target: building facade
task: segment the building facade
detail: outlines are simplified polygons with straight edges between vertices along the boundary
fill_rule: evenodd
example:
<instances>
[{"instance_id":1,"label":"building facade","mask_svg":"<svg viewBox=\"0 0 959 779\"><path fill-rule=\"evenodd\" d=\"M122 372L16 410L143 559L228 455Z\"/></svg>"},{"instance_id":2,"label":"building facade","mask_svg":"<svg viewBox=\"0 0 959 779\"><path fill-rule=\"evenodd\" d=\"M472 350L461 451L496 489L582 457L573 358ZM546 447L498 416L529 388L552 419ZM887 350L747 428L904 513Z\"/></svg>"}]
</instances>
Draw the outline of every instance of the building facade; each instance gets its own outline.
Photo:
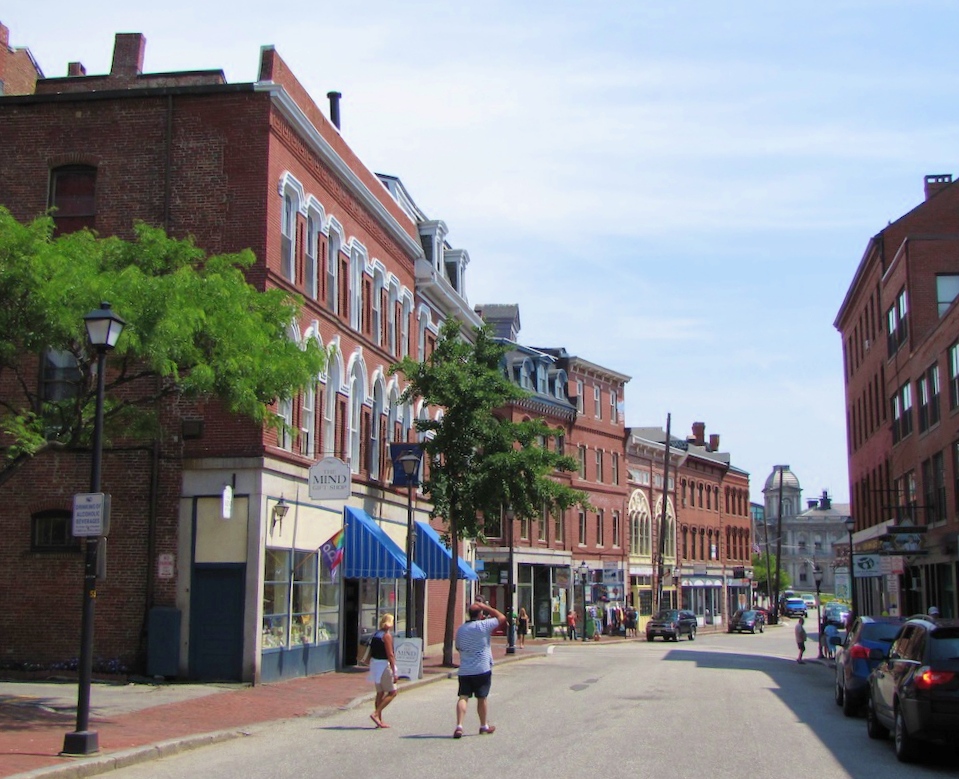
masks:
<instances>
[{"instance_id":1,"label":"building facade","mask_svg":"<svg viewBox=\"0 0 959 779\"><path fill-rule=\"evenodd\" d=\"M616 623L627 604L626 509L627 485L625 468L623 407L624 389L629 377L572 355L562 348L529 348L516 342L521 324L517 305L478 305L477 310L507 350L504 369L509 379L528 392L528 397L513 403L505 410L513 420L540 419L563 431L557 445L562 452L576 459L579 467L574 473L557 473L554 477L589 495L590 509L572 508L557 516L545 512L535 521L521 521L508 515L486 531L486 542L477 547L477 558L483 561L485 578L481 591L495 604L508 607L510 582L515 582L516 608L524 607L531 618L531 631L538 636L556 635L565 631L565 616L572 607L581 613L584 603L604 628Z\"/></svg>"},{"instance_id":2,"label":"building facade","mask_svg":"<svg viewBox=\"0 0 959 779\"><path fill-rule=\"evenodd\" d=\"M669 436L668 482L663 478L667 436L661 428L629 428L627 442L630 479L630 523L637 519L635 556L631 555L631 565L637 568L636 593L643 617L655 608L660 549L663 555L662 604L694 610L702 625L723 625L730 614L753 603L750 556L753 546L748 473L732 465L730 454L719 451L720 437L715 434L705 437L705 423L697 422L692 425L692 435L685 438ZM666 513L663 517L664 483L668 483ZM650 570L650 580L647 585L646 570Z\"/></svg>"},{"instance_id":3,"label":"building facade","mask_svg":"<svg viewBox=\"0 0 959 779\"><path fill-rule=\"evenodd\" d=\"M959 186L949 174L925 176L925 200L876 234L868 242L834 323L842 338L851 511L855 521L854 566L877 559L881 564L880 574L854 578L859 607L863 613L915 613L935 604L946 617L959 614L956 591L959 483L959 281Z\"/></svg>"},{"instance_id":4,"label":"building facade","mask_svg":"<svg viewBox=\"0 0 959 779\"><path fill-rule=\"evenodd\" d=\"M388 368L407 354L421 360L431 352L442 319L454 315L467 330L481 322L464 297L467 254L450 246L444 224L421 213L398 179L369 171L271 46L261 49L258 81L231 85L219 70L144 74L145 40L139 33L117 34L110 74L89 76L81 63L70 63L67 77L44 78L38 67L32 81L23 50L9 49L4 28L0 59L0 142L6 158L0 173L0 203L22 222L53 210L59 233L85 228L130 239L136 220L164 228L173 238L191 236L210 255L251 249L257 258L247 280L259 290L278 288L303 299L302 314L287 333L296 342L314 340L330 352L327 368L301 396L273 406L286 425L278 431L227 414L216 403L179 401L162 408L162 430L153 441L114 441L104 452L103 489L114 497L109 573L97 589L96 656L109 667L164 668L163 676L261 681L319 672L355 663L362 640L385 610L394 613L401 632L408 624L403 593L407 573L417 576L415 633L428 645L442 643L448 585L442 570L406 560L407 529L428 520L428 505L393 484L392 442L416 443L415 420L435 411L398 402L405 383ZM83 555L67 531L72 495L87 491L90 452L44 453L7 483L0 521L6 532L0 558L10 596L0 620L6 663L61 664L76 655ZM329 457L346 466L351 484L348 498L333 500L311 498L312 469ZM343 530L346 548L343 566L335 570L321 551ZM339 117L339 95L331 92L330 117ZM39 584L31 589L14 586L21 576ZM425 531L418 549L425 553L432 536ZM456 595L461 607L468 593L462 585Z\"/></svg>"}]
</instances>

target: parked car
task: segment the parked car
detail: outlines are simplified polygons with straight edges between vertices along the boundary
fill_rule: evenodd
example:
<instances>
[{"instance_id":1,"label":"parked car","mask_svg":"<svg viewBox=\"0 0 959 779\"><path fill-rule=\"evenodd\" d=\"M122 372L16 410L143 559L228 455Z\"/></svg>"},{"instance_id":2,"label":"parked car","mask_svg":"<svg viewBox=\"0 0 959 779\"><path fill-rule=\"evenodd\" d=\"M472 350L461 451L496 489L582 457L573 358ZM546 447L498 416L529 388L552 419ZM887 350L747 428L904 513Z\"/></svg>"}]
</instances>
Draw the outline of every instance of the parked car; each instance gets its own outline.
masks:
<instances>
[{"instance_id":1,"label":"parked car","mask_svg":"<svg viewBox=\"0 0 959 779\"><path fill-rule=\"evenodd\" d=\"M846 716L851 717L859 713L865 705L868 692L868 676L879 663L878 659L870 659L871 650L878 649L885 655L905 621L905 617L881 617L863 616L855 620L843 642L835 648L835 700L837 705L841 705Z\"/></svg>"},{"instance_id":2,"label":"parked car","mask_svg":"<svg viewBox=\"0 0 959 779\"><path fill-rule=\"evenodd\" d=\"M744 610L740 609L733 614L729 621L728 632L740 632L763 633L765 625L765 617L764 612L757 610Z\"/></svg>"},{"instance_id":3,"label":"parked car","mask_svg":"<svg viewBox=\"0 0 959 779\"><path fill-rule=\"evenodd\" d=\"M784 603L782 612L784 616L789 617L807 616L807 610L805 602L799 597L788 598Z\"/></svg>"},{"instance_id":4,"label":"parked car","mask_svg":"<svg viewBox=\"0 0 959 779\"><path fill-rule=\"evenodd\" d=\"M850 613L849 607L837 601L832 601L825 605L823 612L823 619L824 625L832 624L842 629L846 629Z\"/></svg>"},{"instance_id":5,"label":"parked car","mask_svg":"<svg viewBox=\"0 0 959 779\"><path fill-rule=\"evenodd\" d=\"M919 756L922 741L953 743L959 730L959 619L932 621L927 617L907 619L886 655L879 649L871 650L870 657L880 661L869 677L869 691L867 701L867 731L870 738L883 739L893 730L896 756L901 762L910 762Z\"/></svg>"},{"instance_id":6,"label":"parked car","mask_svg":"<svg viewBox=\"0 0 959 779\"><path fill-rule=\"evenodd\" d=\"M695 639L697 627L697 619L695 614L689 610L666 609L658 612L646 623L646 641L652 641L657 635L667 640L677 641L685 633L691 641Z\"/></svg>"}]
</instances>

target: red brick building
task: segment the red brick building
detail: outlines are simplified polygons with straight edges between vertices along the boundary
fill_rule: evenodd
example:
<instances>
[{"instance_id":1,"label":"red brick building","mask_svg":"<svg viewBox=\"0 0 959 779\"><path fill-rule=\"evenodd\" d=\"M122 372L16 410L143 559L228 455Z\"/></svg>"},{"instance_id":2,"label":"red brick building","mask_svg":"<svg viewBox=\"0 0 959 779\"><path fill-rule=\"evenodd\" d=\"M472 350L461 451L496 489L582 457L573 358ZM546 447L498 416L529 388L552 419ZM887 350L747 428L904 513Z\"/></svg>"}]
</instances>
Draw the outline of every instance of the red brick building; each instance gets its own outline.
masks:
<instances>
[{"instance_id":1,"label":"red brick building","mask_svg":"<svg viewBox=\"0 0 959 779\"><path fill-rule=\"evenodd\" d=\"M0 203L25 222L53 209L61 232L89 226L101 234L131 238L135 220L162 227L173 237L191 236L211 255L250 248L258 259L247 278L257 289L280 288L304 299L302 318L290 326L289 338L332 347L329 364L312 389L274 409L297 433L284 435L226 415L213 403L172 403L163 410L163 431L154 441L113 442L104 452L103 489L114 497L108 575L98 588L95 649L99 664L195 678L271 679L320 671L355 662L359 642L386 609L405 627L404 590L407 492L393 488L389 443L413 440L413 419L430 411L399 404L403 377L390 377L388 367L403 356L426 357L444 317L457 316L467 327L480 322L462 295L468 256L448 243L446 225L421 213L398 179L369 172L271 46L261 49L258 81L230 85L219 70L144 74L146 43L142 34L118 34L110 74L88 76L81 63L70 63L66 77L44 78L25 50L9 48L6 29L0 29L0 149ZM68 664L78 649L82 560L78 546L65 532L73 494L88 490L89 452L73 451L40 456L2 489L0 572L7 595L0 621L4 664ZM433 619L433 604L446 604L448 583L427 570L428 581L417 584L418 637L433 645L443 641L443 619ZM311 498L310 468L328 456L347 464L352 486L347 503ZM318 551L345 523L367 540L351 551L335 577ZM388 568L375 568L372 551L387 549ZM331 94L331 116L338 116L338 94Z\"/></svg>"},{"instance_id":2,"label":"red brick building","mask_svg":"<svg viewBox=\"0 0 959 779\"><path fill-rule=\"evenodd\" d=\"M660 549L663 553L663 603L694 611L702 624L720 624L738 608L752 605L751 584L747 576L753 545L749 499L749 474L732 465L729 453L719 451L720 435L712 434L706 440L704 423L697 421L686 439L669 436L669 460L666 515L663 523L664 469L667 436L662 428L630 428L627 432L627 452L629 467L630 570L634 595L642 618L656 611Z\"/></svg>"},{"instance_id":3,"label":"red brick building","mask_svg":"<svg viewBox=\"0 0 959 779\"><path fill-rule=\"evenodd\" d=\"M606 625L613 620L613 610L626 606L626 501L628 492L625 470L623 400L628 376L569 354L565 349L524 347L516 342L521 324L517 305L483 305L476 309L508 348L505 367L510 379L530 393L529 397L510 405L509 411L515 420L540 418L565 432L559 445L564 453L578 460L578 472L556 474L557 478L588 494L591 510L572 508L560 516L542 515L536 522L505 519L499 527L486 532L488 544L477 547L477 556L485 565L484 595L502 606L507 604L511 569L516 588L516 608L527 608L534 635L549 636L562 629L569 608L582 609L582 574L587 575L586 600Z\"/></svg>"},{"instance_id":4,"label":"red brick building","mask_svg":"<svg viewBox=\"0 0 959 779\"><path fill-rule=\"evenodd\" d=\"M959 188L950 175L925 176L925 201L871 237L834 323L842 336L851 506L856 525L855 554L884 553L886 576L855 580L861 613L914 613L936 604L945 617L959 614L956 585L959 484L959 310L954 302L959 296ZM920 534L895 537L886 534L888 525L912 523L923 528Z\"/></svg>"}]
</instances>

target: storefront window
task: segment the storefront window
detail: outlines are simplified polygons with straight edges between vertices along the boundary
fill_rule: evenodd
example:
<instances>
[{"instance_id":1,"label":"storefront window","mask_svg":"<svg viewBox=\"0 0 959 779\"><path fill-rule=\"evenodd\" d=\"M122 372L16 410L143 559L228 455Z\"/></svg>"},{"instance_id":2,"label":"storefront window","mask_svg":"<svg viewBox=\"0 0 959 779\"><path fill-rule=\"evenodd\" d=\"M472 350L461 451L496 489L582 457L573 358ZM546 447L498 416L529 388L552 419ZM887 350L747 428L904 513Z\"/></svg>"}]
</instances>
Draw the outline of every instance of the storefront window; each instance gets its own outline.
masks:
<instances>
[{"instance_id":1,"label":"storefront window","mask_svg":"<svg viewBox=\"0 0 959 779\"><path fill-rule=\"evenodd\" d=\"M286 550L267 549L265 563L262 641L264 649L283 647L287 646L290 584L290 552Z\"/></svg>"},{"instance_id":2,"label":"storefront window","mask_svg":"<svg viewBox=\"0 0 959 779\"><path fill-rule=\"evenodd\" d=\"M295 551L292 584L291 645L315 643L316 629L316 599L317 591L316 580L318 555L314 552Z\"/></svg>"},{"instance_id":3,"label":"storefront window","mask_svg":"<svg viewBox=\"0 0 959 779\"><path fill-rule=\"evenodd\" d=\"M339 586L316 551L267 549L265 561L262 640L263 649L287 648L338 639L339 601Z\"/></svg>"}]
</instances>

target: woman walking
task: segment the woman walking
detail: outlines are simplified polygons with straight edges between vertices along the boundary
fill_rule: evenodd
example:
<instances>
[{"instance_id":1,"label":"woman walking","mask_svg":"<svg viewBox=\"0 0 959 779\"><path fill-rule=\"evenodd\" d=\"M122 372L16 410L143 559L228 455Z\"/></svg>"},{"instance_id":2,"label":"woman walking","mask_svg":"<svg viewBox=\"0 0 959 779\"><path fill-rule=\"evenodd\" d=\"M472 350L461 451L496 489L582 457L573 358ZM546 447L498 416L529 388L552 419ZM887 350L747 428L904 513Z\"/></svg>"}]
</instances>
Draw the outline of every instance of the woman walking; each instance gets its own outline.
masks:
<instances>
[{"instance_id":1,"label":"woman walking","mask_svg":"<svg viewBox=\"0 0 959 779\"><path fill-rule=\"evenodd\" d=\"M393 644L393 637L391 631L394 625L394 618L392 614L384 614L379 620L379 630L374 633L370 640L370 678L375 684L376 692L374 713L369 716L378 729L391 727L383 721L383 711L397 695L396 681L397 673Z\"/></svg>"},{"instance_id":2,"label":"woman walking","mask_svg":"<svg viewBox=\"0 0 959 779\"><path fill-rule=\"evenodd\" d=\"M518 626L519 646L523 649L525 646L525 639L529 629L529 617L524 607L521 606L518 617Z\"/></svg>"}]
</instances>

